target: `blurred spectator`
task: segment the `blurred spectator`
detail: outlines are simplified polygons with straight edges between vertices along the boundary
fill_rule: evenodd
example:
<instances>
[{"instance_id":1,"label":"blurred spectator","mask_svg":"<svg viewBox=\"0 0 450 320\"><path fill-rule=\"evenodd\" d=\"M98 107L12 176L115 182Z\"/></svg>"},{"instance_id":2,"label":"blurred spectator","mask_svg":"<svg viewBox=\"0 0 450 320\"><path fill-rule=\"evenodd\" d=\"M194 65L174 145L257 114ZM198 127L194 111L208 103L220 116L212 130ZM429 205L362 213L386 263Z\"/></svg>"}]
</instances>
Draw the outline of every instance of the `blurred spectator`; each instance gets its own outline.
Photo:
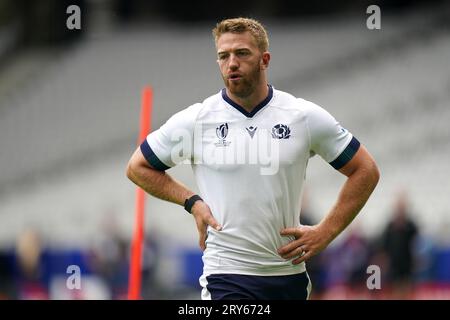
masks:
<instances>
[{"instance_id":1,"label":"blurred spectator","mask_svg":"<svg viewBox=\"0 0 450 320\"><path fill-rule=\"evenodd\" d=\"M28 229L18 236L16 247L16 269L15 282L17 293L17 298L26 300L31 299L35 300L40 299L49 299L48 285L43 264L43 245L40 235L33 229Z\"/></svg>"},{"instance_id":2,"label":"blurred spectator","mask_svg":"<svg viewBox=\"0 0 450 320\"><path fill-rule=\"evenodd\" d=\"M143 250L142 267L142 293L141 295L143 299L158 299L162 294L162 290L161 286L158 281L156 275L158 264L160 250L158 241L159 237L155 231L151 231L153 232L148 232L145 238Z\"/></svg>"},{"instance_id":3,"label":"blurred spectator","mask_svg":"<svg viewBox=\"0 0 450 320\"><path fill-rule=\"evenodd\" d=\"M119 230L114 214L108 212L105 217L101 226L103 230L99 234L99 238L94 245L92 255L92 268L96 274L100 276L106 283L110 289L113 299L122 299L126 298L128 286L129 242L122 234Z\"/></svg>"},{"instance_id":4,"label":"blurred spectator","mask_svg":"<svg viewBox=\"0 0 450 320\"><path fill-rule=\"evenodd\" d=\"M415 267L415 279L417 283L429 283L434 280L433 269L435 261L435 257L437 250L436 244L435 244L433 239L429 236L424 234L418 234L416 238L414 249L415 253L416 260Z\"/></svg>"},{"instance_id":5,"label":"blurred spectator","mask_svg":"<svg viewBox=\"0 0 450 320\"><path fill-rule=\"evenodd\" d=\"M369 242L362 234L357 224L354 224L346 238L340 247L339 259L343 266L344 281L353 291L366 292L367 288L366 282L367 278L367 268L369 265L371 254L371 250Z\"/></svg>"},{"instance_id":6,"label":"blurred spectator","mask_svg":"<svg viewBox=\"0 0 450 320\"><path fill-rule=\"evenodd\" d=\"M10 261L11 259L11 255L4 251L0 251L0 300L11 299L15 296L14 288L12 280L12 275L13 277L12 270Z\"/></svg>"},{"instance_id":7,"label":"blurred spectator","mask_svg":"<svg viewBox=\"0 0 450 320\"><path fill-rule=\"evenodd\" d=\"M100 226L102 230L99 234L94 245L91 249L90 258L90 266L94 274L102 279L109 289L111 293L111 298L118 300L127 299L128 293L129 268L130 258L130 241L119 228L119 224L116 213L112 210L108 210L104 215ZM162 290L156 276L159 249L158 234L154 231L146 233L142 249L141 282L141 297L144 299L158 299Z\"/></svg>"},{"instance_id":8,"label":"blurred spectator","mask_svg":"<svg viewBox=\"0 0 450 320\"><path fill-rule=\"evenodd\" d=\"M405 193L400 193L396 201L392 220L387 225L382 235L381 242L383 250L386 256L387 262L388 279L392 286L393 292L392 298L397 299L406 299L411 290L413 274L415 266L414 261L414 254L413 250L416 237L418 234L418 229L415 223L409 215L407 198Z\"/></svg>"}]
</instances>

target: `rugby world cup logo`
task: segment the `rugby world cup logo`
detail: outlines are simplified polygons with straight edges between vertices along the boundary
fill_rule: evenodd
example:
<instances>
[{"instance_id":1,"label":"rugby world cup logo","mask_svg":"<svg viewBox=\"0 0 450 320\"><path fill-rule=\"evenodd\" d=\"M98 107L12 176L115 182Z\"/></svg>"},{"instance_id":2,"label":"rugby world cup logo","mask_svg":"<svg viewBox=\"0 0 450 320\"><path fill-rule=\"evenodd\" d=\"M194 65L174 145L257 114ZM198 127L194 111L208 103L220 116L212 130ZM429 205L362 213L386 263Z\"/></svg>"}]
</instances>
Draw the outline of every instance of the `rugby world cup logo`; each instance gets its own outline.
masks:
<instances>
[{"instance_id":1,"label":"rugby world cup logo","mask_svg":"<svg viewBox=\"0 0 450 320\"><path fill-rule=\"evenodd\" d=\"M216 134L219 139L219 142L215 143L216 146L228 146L231 142L226 141L226 138L228 134L228 123L223 123L216 128Z\"/></svg>"},{"instance_id":2,"label":"rugby world cup logo","mask_svg":"<svg viewBox=\"0 0 450 320\"><path fill-rule=\"evenodd\" d=\"M289 139L290 135L290 129L287 125L281 124L276 124L272 129L272 137L275 139Z\"/></svg>"}]
</instances>

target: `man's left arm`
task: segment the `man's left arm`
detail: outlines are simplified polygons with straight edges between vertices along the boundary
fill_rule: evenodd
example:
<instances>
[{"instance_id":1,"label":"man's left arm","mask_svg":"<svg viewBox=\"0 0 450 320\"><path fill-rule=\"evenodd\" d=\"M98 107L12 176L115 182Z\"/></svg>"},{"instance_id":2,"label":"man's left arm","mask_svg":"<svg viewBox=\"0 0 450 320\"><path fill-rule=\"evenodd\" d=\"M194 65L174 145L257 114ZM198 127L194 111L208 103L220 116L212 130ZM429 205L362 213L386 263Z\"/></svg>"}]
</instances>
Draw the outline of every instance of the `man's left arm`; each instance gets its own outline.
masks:
<instances>
[{"instance_id":1,"label":"man's left arm","mask_svg":"<svg viewBox=\"0 0 450 320\"><path fill-rule=\"evenodd\" d=\"M286 259L298 258L293 260L293 264L298 264L319 253L329 245L352 221L363 207L379 181L380 174L377 166L373 158L362 144L351 160L338 170L348 177L339 194L337 201L330 211L319 224L312 226L303 226L296 228L287 228L281 231L281 235L285 236L292 235L297 239L278 249L279 254Z\"/></svg>"}]
</instances>

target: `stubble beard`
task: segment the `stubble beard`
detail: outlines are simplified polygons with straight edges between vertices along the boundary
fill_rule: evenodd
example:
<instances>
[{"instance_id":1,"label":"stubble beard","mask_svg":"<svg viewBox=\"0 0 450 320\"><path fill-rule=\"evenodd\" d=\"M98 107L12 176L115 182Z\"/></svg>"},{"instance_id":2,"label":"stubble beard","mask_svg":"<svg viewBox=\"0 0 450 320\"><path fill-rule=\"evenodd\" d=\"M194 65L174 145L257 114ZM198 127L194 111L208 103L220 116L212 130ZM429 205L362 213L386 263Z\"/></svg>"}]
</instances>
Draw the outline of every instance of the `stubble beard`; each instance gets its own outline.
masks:
<instances>
[{"instance_id":1,"label":"stubble beard","mask_svg":"<svg viewBox=\"0 0 450 320\"><path fill-rule=\"evenodd\" d=\"M229 81L226 77L222 75L223 80L225 85L229 92L239 98L244 99L249 97L255 90L261 80L261 71L259 67L255 67L247 76L242 77L239 84L234 84Z\"/></svg>"}]
</instances>

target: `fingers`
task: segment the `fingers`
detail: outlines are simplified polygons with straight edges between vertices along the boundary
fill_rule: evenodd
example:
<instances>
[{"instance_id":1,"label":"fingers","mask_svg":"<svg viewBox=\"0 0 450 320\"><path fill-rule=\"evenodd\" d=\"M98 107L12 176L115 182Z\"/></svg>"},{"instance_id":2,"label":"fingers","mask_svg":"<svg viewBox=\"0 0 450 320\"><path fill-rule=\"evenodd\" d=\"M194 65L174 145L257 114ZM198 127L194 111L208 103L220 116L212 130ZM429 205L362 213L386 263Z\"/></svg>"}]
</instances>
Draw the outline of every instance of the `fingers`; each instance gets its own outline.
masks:
<instances>
[{"instance_id":1,"label":"fingers","mask_svg":"<svg viewBox=\"0 0 450 320\"><path fill-rule=\"evenodd\" d=\"M201 221L202 224L210 225L213 228L218 231L219 231L223 228L222 227L214 218L208 205L202 201L197 201L192 208L192 213L197 221Z\"/></svg>"},{"instance_id":2,"label":"fingers","mask_svg":"<svg viewBox=\"0 0 450 320\"><path fill-rule=\"evenodd\" d=\"M200 224L202 225L198 227L199 237L199 245L202 250L202 251L206 250L206 241L208 233L207 228L209 224L203 223ZM216 227L214 228L218 231L220 231L222 227L216 222Z\"/></svg>"},{"instance_id":3,"label":"fingers","mask_svg":"<svg viewBox=\"0 0 450 320\"><path fill-rule=\"evenodd\" d=\"M211 213L207 219L206 223L215 229L215 230L220 231L222 228L222 226L216 221L212 215Z\"/></svg>"},{"instance_id":4,"label":"fingers","mask_svg":"<svg viewBox=\"0 0 450 320\"><path fill-rule=\"evenodd\" d=\"M278 249L278 252L282 258L289 260L295 258L292 262L294 265L299 264L307 260L313 256L317 253L321 251L324 246L321 243L321 237L318 238L316 228L307 226L299 226L301 227L287 228L281 230L280 235L285 236L294 236L295 240Z\"/></svg>"},{"instance_id":5,"label":"fingers","mask_svg":"<svg viewBox=\"0 0 450 320\"><path fill-rule=\"evenodd\" d=\"M199 234L199 245L202 251L205 251L206 247L206 237L207 233L206 232L202 232L200 233Z\"/></svg>"},{"instance_id":6,"label":"fingers","mask_svg":"<svg viewBox=\"0 0 450 320\"><path fill-rule=\"evenodd\" d=\"M299 241L293 241L278 249L278 253L284 258L286 257L284 256L295 250L302 245L301 244Z\"/></svg>"},{"instance_id":7,"label":"fingers","mask_svg":"<svg viewBox=\"0 0 450 320\"><path fill-rule=\"evenodd\" d=\"M307 260L313 256L313 252L311 251L307 251L309 252L306 252L298 258L292 261L292 264L296 265L301 263Z\"/></svg>"},{"instance_id":8,"label":"fingers","mask_svg":"<svg viewBox=\"0 0 450 320\"><path fill-rule=\"evenodd\" d=\"M290 258L296 255L297 248L301 246L303 244L299 242L302 235L302 232L299 227L292 227L290 228L286 228L280 231L280 235L285 236L293 236L297 239L295 240L290 242L284 246L278 249L278 253L284 258Z\"/></svg>"},{"instance_id":9,"label":"fingers","mask_svg":"<svg viewBox=\"0 0 450 320\"><path fill-rule=\"evenodd\" d=\"M291 259L291 258L300 256L305 252L302 246L300 246L290 251L285 254L281 254L281 257L285 259Z\"/></svg>"},{"instance_id":10,"label":"fingers","mask_svg":"<svg viewBox=\"0 0 450 320\"><path fill-rule=\"evenodd\" d=\"M206 248L207 228L207 225L200 220L197 220L197 228L199 236L199 246L203 252Z\"/></svg>"},{"instance_id":11,"label":"fingers","mask_svg":"<svg viewBox=\"0 0 450 320\"><path fill-rule=\"evenodd\" d=\"M286 228L280 231L280 235L285 236L286 236L290 235L298 237L301 236L301 232L299 228Z\"/></svg>"},{"instance_id":12,"label":"fingers","mask_svg":"<svg viewBox=\"0 0 450 320\"><path fill-rule=\"evenodd\" d=\"M216 221L211 212L209 208L205 203L199 201L194 205L193 209L195 209L194 215L196 222L199 235L199 245L202 251L206 251L206 245L207 233L208 225L218 231L222 230L222 226Z\"/></svg>"}]
</instances>

